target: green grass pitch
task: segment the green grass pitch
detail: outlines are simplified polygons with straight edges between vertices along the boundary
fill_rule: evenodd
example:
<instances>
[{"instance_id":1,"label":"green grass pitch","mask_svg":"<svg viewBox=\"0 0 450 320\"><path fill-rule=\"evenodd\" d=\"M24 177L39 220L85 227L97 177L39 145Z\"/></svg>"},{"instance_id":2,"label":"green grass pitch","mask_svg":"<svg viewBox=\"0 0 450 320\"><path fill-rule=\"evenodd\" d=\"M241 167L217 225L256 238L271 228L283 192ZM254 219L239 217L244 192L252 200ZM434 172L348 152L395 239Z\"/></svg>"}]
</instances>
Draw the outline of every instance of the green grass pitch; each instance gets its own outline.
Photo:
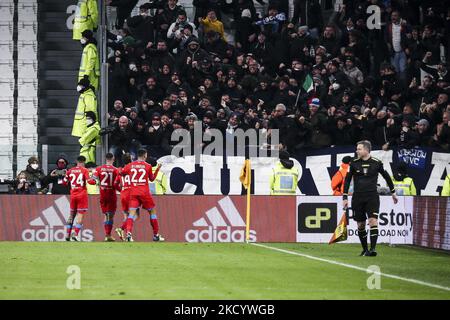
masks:
<instances>
[{"instance_id":1,"label":"green grass pitch","mask_svg":"<svg viewBox=\"0 0 450 320\"><path fill-rule=\"evenodd\" d=\"M381 289L368 289L367 280L370 275L366 272L268 249L248 244L131 243L54 243L0 242L0 299L242 299L450 299L450 291L381 276ZM359 257L360 246L347 244L328 245L324 244L284 244L278 243L267 245L365 268L371 265L378 265L382 273L408 278L450 288L450 254L441 252L410 247L379 245L377 257ZM66 272L69 265L78 265L81 271L81 290L67 290L66 281L69 276Z\"/></svg>"}]
</instances>

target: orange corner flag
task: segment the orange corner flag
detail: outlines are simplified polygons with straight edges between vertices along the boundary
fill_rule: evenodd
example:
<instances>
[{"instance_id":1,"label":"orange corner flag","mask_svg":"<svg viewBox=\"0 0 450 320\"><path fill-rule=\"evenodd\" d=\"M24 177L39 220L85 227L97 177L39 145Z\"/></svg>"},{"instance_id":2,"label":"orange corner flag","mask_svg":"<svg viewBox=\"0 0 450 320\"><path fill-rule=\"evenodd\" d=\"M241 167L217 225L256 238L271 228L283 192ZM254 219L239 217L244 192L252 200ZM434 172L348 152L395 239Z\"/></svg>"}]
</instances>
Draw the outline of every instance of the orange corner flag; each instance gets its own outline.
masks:
<instances>
[{"instance_id":1,"label":"orange corner flag","mask_svg":"<svg viewBox=\"0 0 450 320\"><path fill-rule=\"evenodd\" d=\"M347 240L348 235L347 228L348 222L347 215L348 214L344 213L341 219L334 232L332 237L329 242L329 244L336 243L338 242Z\"/></svg>"},{"instance_id":2,"label":"orange corner flag","mask_svg":"<svg viewBox=\"0 0 450 320\"><path fill-rule=\"evenodd\" d=\"M246 159L244 165L241 170L240 176L239 178L245 189L249 189L250 188L251 180L251 169L250 160L248 159Z\"/></svg>"}]
</instances>

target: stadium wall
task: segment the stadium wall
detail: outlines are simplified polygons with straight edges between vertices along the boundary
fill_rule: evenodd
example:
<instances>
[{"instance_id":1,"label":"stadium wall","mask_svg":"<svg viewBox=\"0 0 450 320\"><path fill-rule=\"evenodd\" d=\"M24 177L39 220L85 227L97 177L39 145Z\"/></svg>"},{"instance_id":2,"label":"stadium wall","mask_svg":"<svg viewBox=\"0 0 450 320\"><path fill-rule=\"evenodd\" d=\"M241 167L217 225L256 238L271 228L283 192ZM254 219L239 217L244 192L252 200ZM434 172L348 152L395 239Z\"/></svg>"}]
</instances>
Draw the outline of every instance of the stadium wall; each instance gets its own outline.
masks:
<instances>
[{"instance_id":1,"label":"stadium wall","mask_svg":"<svg viewBox=\"0 0 450 320\"><path fill-rule=\"evenodd\" d=\"M194 156L177 157L168 155L157 159L164 165L161 169L167 176L170 181L167 194L224 195L241 195L246 193L238 179L245 157L231 156L227 157L201 155L199 164L195 164ZM439 196L446 175L450 173L450 153L445 153L427 148L415 148L413 149L395 149L387 151L379 150L372 151L372 155L382 161L387 172L392 176L392 172L400 161L408 163L408 173L413 179L419 195ZM297 195L332 195L331 178L338 169L343 157L348 155L354 156L355 149L353 146L343 147L324 148L316 150L302 150L291 156L300 173L297 191ZM258 157L251 158L254 181L251 194L270 195L269 182L271 171L278 159L271 157L265 157L258 153ZM386 187L385 181L379 178L380 187Z\"/></svg>"},{"instance_id":2,"label":"stadium wall","mask_svg":"<svg viewBox=\"0 0 450 320\"><path fill-rule=\"evenodd\" d=\"M299 242L328 243L342 214L342 197L324 196L253 196L251 202L251 241L262 242ZM181 242L244 242L246 202L245 196L206 196L166 195L155 196L161 227L161 232L168 241ZM399 197L399 201L395 206L390 196L381 196L380 219L380 243L399 244L411 244L439 249L450 250L450 199L442 197ZM12 195L0 195L0 241L64 241L64 224L69 214L69 197L53 195L28 196ZM103 217L100 210L98 195L89 197L90 210L85 219L82 234L82 241L102 241L104 236L103 231ZM134 235L135 241L151 241L151 231L148 214L144 212L136 224ZM348 228L348 239L345 243L358 243L356 223L351 219ZM120 225L123 214L116 214L115 225Z\"/></svg>"}]
</instances>

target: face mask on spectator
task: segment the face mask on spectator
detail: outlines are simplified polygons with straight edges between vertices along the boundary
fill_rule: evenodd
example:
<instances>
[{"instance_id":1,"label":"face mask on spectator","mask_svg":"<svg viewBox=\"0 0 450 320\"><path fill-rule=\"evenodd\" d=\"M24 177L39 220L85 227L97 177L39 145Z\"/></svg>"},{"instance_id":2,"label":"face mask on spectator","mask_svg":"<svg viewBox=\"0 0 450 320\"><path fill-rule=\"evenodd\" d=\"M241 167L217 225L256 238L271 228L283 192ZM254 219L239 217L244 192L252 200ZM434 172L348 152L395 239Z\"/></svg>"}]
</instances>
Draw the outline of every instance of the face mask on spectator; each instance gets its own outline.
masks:
<instances>
[{"instance_id":1,"label":"face mask on spectator","mask_svg":"<svg viewBox=\"0 0 450 320\"><path fill-rule=\"evenodd\" d=\"M77 85L77 92L81 92L84 88L82 85Z\"/></svg>"},{"instance_id":2,"label":"face mask on spectator","mask_svg":"<svg viewBox=\"0 0 450 320\"><path fill-rule=\"evenodd\" d=\"M34 163L30 165L33 170L37 170L39 167L39 165L35 163Z\"/></svg>"},{"instance_id":3,"label":"face mask on spectator","mask_svg":"<svg viewBox=\"0 0 450 320\"><path fill-rule=\"evenodd\" d=\"M94 123L93 119L89 118L87 118L86 121L87 126L88 126Z\"/></svg>"},{"instance_id":4,"label":"face mask on spectator","mask_svg":"<svg viewBox=\"0 0 450 320\"><path fill-rule=\"evenodd\" d=\"M85 38L81 38L80 41L81 44L83 45L87 43L87 40Z\"/></svg>"},{"instance_id":5,"label":"face mask on spectator","mask_svg":"<svg viewBox=\"0 0 450 320\"><path fill-rule=\"evenodd\" d=\"M130 64L129 67L130 70L133 71L137 71L137 66L134 64Z\"/></svg>"}]
</instances>

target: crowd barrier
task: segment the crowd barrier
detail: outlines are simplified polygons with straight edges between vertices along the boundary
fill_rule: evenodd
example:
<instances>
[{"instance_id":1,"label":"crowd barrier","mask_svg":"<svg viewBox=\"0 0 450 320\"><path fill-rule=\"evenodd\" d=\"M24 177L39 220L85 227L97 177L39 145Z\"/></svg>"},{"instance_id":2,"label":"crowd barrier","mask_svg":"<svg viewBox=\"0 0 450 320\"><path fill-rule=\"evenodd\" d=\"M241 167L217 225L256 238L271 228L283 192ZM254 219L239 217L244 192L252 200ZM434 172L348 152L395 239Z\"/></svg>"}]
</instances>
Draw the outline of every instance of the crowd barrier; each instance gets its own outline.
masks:
<instances>
[{"instance_id":1,"label":"crowd barrier","mask_svg":"<svg viewBox=\"0 0 450 320\"><path fill-rule=\"evenodd\" d=\"M343 213L341 197L325 196L253 196L251 200L251 213L250 242L297 242L328 243ZM166 195L155 196L162 234L167 241L180 242L244 242L245 234L246 200L244 196L206 196ZM450 199L441 197L399 197L399 201L395 206L390 196L382 196L379 217L379 243L415 245L450 250ZM39 196L1 195L0 200L0 241L64 241L64 225L69 213L69 197L52 195ZM81 235L82 241L102 241L104 236L103 225L103 216L100 209L98 196L90 196L89 200L90 208L84 220L84 228ZM141 211L141 216L135 225L134 237L136 241L151 241L152 234L148 214ZM359 243L356 223L350 218L347 243ZM115 226L120 226L122 219L122 213L116 213Z\"/></svg>"}]
</instances>

